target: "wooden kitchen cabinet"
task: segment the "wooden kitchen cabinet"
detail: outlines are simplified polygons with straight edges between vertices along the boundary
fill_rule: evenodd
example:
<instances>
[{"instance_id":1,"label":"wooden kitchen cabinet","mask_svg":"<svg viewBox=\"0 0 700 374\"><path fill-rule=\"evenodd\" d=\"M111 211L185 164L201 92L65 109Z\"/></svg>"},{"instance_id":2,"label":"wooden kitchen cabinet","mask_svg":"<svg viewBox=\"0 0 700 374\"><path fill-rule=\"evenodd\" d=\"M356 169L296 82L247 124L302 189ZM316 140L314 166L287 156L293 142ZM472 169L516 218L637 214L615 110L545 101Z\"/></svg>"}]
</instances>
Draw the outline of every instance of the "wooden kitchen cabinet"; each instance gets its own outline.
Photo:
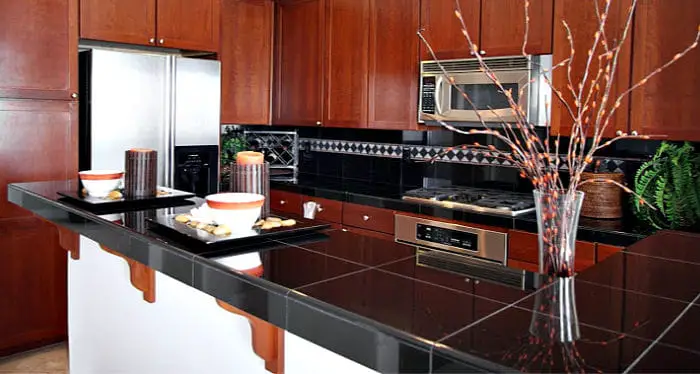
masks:
<instances>
[{"instance_id":1,"label":"wooden kitchen cabinet","mask_svg":"<svg viewBox=\"0 0 700 374\"><path fill-rule=\"evenodd\" d=\"M156 0L80 0L80 37L86 39L152 46L156 44Z\"/></svg>"},{"instance_id":2,"label":"wooden kitchen cabinet","mask_svg":"<svg viewBox=\"0 0 700 374\"><path fill-rule=\"evenodd\" d=\"M539 267L539 261L538 257L539 253L538 234L514 230L508 232L508 264L514 267L533 271L538 271ZM576 241L575 270L579 272L595 264L596 260L596 244L583 241Z\"/></svg>"},{"instance_id":3,"label":"wooden kitchen cabinet","mask_svg":"<svg viewBox=\"0 0 700 374\"><path fill-rule=\"evenodd\" d=\"M325 10L325 0L280 0L276 4L275 74L272 124L282 125L318 126L322 124L323 112L323 92L324 68Z\"/></svg>"},{"instance_id":4,"label":"wooden kitchen cabinet","mask_svg":"<svg viewBox=\"0 0 700 374\"><path fill-rule=\"evenodd\" d=\"M61 100L72 100L77 93L78 32L78 0L42 0L26 1L0 0L0 65L0 98L54 99Z\"/></svg>"},{"instance_id":5,"label":"wooden kitchen cabinet","mask_svg":"<svg viewBox=\"0 0 700 374\"><path fill-rule=\"evenodd\" d=\"M302 201L302 205L308 202L317 202L317 211L315 219L326 222L335 223L339 224L342 223L342 209L343 203L340 201L326 199L322 198L307 196L303 196Z\"/></svg>"},{"instance_id":6,"label":"wooden kitchen cabinet","mask_svg":"<svg viewBox=\"0 0 700 374\"><path fill-rule=\"evenodd\" d=\"M521 55L525 31L525 10L523 0L482 0L481 4L480 49L484 51L486 56L504 56ZM553 0L530 0L528 11L529 18L528 43L526 47L526 54L552 54Z\"/></svg>"},{"instance_id":7,"label":"wooden kitchen cabinet","mask_svg":"<svg viewBox=\"0 0 700 374\"><path fill-rule=\"evenodd\" d=\"M427 41L439 60L447 59L468 58L472 57L466 40L462 32L462 26L455 14L455 0L421 0L421 28ZM479 44L480 32L481 0L459 0L463 18L467 29L473 41ZM425 45L421 41L421 60L434 60Z\"/></svg>"},{"instance_id":8,"label":"wooden kitchen cabinet","mask_svg":"<svg viewBox=\"0 0 700 374\"><path fill-rule=\"evenodd\" d=\"M390 210L368 206L349 203L343 203L343 225L355 227L368 230L377 231L393 235L394 233L394 211Z\"/></svg>"},{"instance_id":9,"label":"wooden kitchen cabinet","mask_svg":"<svg viewBox=\"0 0 700 374\"><path fill-rule=\"evenodd\" d=\"M644 135L666 135L668 140L684 140L695 141L700 140L700 107L696 104L700 93L700 72L697 68L700 64L700 51L696 48L660 74L650 79L646 85L633 92L631 96L630 129ZM700 9L698 2L693 0L647 0L639 2L635 15L632 66L632 83L638 82L655 69L671 59L694 41L700 21Z\"/></svg>"},{"instance_id":10,"label":"wooden kitchen cabinet","mask_svg":"<svg viewBox=\"0 0 700 374\"><path fill-rule=\"evenodd\" d=\"M576 53L572 67L571 77L574 86L581 82L585 69L586 55L591 46L593 35L598 29L599 25L596 14L595 7L592 2L582 2L578 0L556 0L554 7L553 53L553 65L570 57L570 46L565 29L562 24L562 20L566 20L573 36L573 42ZM633 0L617 0L612 2L606 26L606 33L609 43L620 39L626 20L627 12ZM620 52L618 62L617 75L613 82L611 96L615 98L629 87L631 68L631 34ZM556 135L570 136L573 122L566 108L558 99L552 99L551 132ZM604 137L614 137L617 130L627 132L629 125L629 96L621 104L604 133ZM552 74L552 82L555 88L560 91L572 108L574 101L568 87L567 68L563 67L555 70ZM589 77L596 74L598 70L597 58L595 56L589 72ZM605 0L597 0L601 10L604 6ZM599 55L603 49L599 47L595 55ZM676 25L668 27L675 29ZM589 138L594 134L588 133ZM694 25L692 33L696 29Z\"/></svg>"},{"instance_id":11,"label":"wooden kitchen cabinet","mask_svg":"<svg viewBox=\"0 0 700 374\"><path fill-rule=\"evenodd\" d=\"M323 116L322 124L327 127L351 127L355 128L367 126L367 104L369 36L369 30L367 26L369 21L370 0L326 0L325 61L325 74Z\"/></svg>"},{"instance_id":12,"label":"wooden kitchen cabinet","mask_svg":"<svg viewBox=\"0 0 700 374\"><path fill-rule=\"evenodd\" d=\"M274 2L270 0L222 0L221 43L219 57L221 64L221 122L228 124L253 124L266 125L270 123L271 78Z\"/></svg>"},{"instance_id":13,"label":"wooden kitchen cabinet","mask_svg":"<svg viewBox=\"0 0 700 374\"><path fill-rule=\"evenodd\" d=\"M596 262L600 262L611 256L616 253L624 249L623 247L614 246L605 244L597 243L596 248Z\"/></svg>"},{"instance_id":14,"label":"wooden kitchen cabinet","mask_svg":"<svg viewBox=\"0 0 700 374\"><path fill-rule=\"evenodd\" d=\"M156 10L156 41L159 46L179 49L217 52L219 47L220 29L220 0L158 0Z\"/></svg>"},{"instance_id":15,"label":"wooden kitchen cabinet","mask_svg":"<svg viewBox=\"0 0 700 374\"><path fill-rule=\"evenodd\" d=\"M217 52L219 47L220 21L220 0L80 0L80 37L86 39L132 44L156 46L179 49Z\"/></svg>"},{"instance_id":16,"label":"wooden kitchen cabinet","mask_svg":"<svg viewBox=\"0 0 700 374\"><path fill-rule=\"evenodd\" d=\"M417 104L419 66L418 61L419 40L416 35L420 16L419 0L372 0L370 13L369 58L368 116L367 123L368 128L387 129L415 129L417 125Z\"/></svg>"},{"instance_id":17,"label":"wooden kitchen cabinet","mask_svg":"<svg viewBox=\"0 0 700 374\"><path fill-rule=\"evenodd\" d=\"M301 215L303 214L301 202L302 200L302 196L298 194L290 192L278 190L270 190L270 209L273 211L278 211Z\"/></svg>"},{"instance_id":18,"label":"wooden kitchen cabinet","mask_svg":"<svg viewBox=\"0 0 700 374\"><path fill-rule=\"evenodd\" d=\"M66 305L67 300L66 251L60 247L58 234L55 226L8 202L7 197L7 183L71 179L77 176L77 136L78 124L77 103L69 101L49 100L0 100L0 186L0 259L0 288L3 292L3 299L12 301L0 309L0 357L17 352L35 348L65 339L67 330Z\"/></svg>"}]
</instances>

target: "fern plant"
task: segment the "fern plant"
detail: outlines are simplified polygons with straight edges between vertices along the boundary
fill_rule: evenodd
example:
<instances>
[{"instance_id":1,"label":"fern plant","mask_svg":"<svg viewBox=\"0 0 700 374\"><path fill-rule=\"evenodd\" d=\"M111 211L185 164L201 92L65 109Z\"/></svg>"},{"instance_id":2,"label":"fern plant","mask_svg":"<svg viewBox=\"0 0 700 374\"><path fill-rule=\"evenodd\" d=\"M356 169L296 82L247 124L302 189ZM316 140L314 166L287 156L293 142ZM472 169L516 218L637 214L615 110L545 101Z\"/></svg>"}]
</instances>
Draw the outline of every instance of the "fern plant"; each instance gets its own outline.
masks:
<instances>
[{"instance_id":1,"label":"fern plant","mask_svg":"<svg viewBox=\"0 0 700 374\"><path fill-rule=\"evenodd\" d=\"M689 227L694 225L700 221L700 158L690 143L679 145L663 142L651 160L642 165L635 175L635 192L647 203L655 207L655 211L637 199L633 199L633 208L637 217L659 229L676 229Z\"/></svg>"}]
</instances>

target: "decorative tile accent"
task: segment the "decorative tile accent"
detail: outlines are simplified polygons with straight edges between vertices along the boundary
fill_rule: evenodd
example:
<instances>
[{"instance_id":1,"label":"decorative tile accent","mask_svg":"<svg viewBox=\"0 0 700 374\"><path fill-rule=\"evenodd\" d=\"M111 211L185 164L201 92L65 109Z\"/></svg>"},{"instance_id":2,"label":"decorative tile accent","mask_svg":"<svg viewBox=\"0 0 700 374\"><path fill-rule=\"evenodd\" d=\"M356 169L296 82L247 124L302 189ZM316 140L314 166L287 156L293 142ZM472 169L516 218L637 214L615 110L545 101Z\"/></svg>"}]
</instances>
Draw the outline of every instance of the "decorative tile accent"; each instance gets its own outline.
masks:
<instances>
[{"instance_id":1,"label":"decorative tile accent","mask_svg":"<svg viewBox=\"0 0 700 374\"><path fill-rule=\"evenodd\" d=\"M404 152L408 152L408 158L415 161L428 161L434 158L436 162L469 164L508 167L516 167L512 162L499 156L498 152L487 150L454 148L450 150L445 146L409 145L382 143L375 143L322 139L300 138L300 149L316 152L323 152L391 158L404 158ZM624 172L625 160L608 158L600 158L601 162L600 170L610 172ZM560 156L560 170L567 171L568 167L565 156Z\"/></svg>"}]
</instances>

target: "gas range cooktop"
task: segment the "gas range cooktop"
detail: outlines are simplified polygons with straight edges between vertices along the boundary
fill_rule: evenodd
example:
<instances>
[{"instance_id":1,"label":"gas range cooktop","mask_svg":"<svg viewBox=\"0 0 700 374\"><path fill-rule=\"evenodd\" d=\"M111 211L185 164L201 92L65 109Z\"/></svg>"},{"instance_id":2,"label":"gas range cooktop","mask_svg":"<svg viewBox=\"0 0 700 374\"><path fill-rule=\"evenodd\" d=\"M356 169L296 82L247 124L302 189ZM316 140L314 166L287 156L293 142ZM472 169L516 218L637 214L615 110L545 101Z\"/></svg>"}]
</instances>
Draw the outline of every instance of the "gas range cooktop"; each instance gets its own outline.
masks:
<instances>
[{"instance_id":1,"label":"gas range cooktop","mask_svg":"<svg viewBox=\"0 0 700 374\"><path fill-rule=\"evenodd\" d=\"M438 187L434 188L423 188L407 191L402 197L403 200L419 202L425 204L430 204L447 208L495 214L509 216L515 216L534 211L535 205L533 197L529 194L496 190L464 187Z\"/></svg>"}]
</instances>

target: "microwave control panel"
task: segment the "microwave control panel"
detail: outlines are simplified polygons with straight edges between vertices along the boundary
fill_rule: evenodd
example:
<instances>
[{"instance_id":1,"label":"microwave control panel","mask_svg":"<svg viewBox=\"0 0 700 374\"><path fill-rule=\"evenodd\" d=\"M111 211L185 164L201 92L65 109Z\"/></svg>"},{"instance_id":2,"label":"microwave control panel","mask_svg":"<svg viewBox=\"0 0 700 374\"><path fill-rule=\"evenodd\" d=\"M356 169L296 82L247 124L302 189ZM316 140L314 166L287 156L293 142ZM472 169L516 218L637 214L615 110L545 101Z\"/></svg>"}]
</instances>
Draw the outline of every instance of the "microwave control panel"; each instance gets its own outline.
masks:
<instances>
[{"instance_id":1,"label":"microwave control panel","mask_svg":"<svg viewBox=\"0 0 700 374\"><path fill-rule=\"evenodd\" d=\"M421 112L428 114L435 114L435 101L434 101L436 86L436 76L426 76L421 78L422 79L421 86Z\"/></svg>"}]
</instances>

